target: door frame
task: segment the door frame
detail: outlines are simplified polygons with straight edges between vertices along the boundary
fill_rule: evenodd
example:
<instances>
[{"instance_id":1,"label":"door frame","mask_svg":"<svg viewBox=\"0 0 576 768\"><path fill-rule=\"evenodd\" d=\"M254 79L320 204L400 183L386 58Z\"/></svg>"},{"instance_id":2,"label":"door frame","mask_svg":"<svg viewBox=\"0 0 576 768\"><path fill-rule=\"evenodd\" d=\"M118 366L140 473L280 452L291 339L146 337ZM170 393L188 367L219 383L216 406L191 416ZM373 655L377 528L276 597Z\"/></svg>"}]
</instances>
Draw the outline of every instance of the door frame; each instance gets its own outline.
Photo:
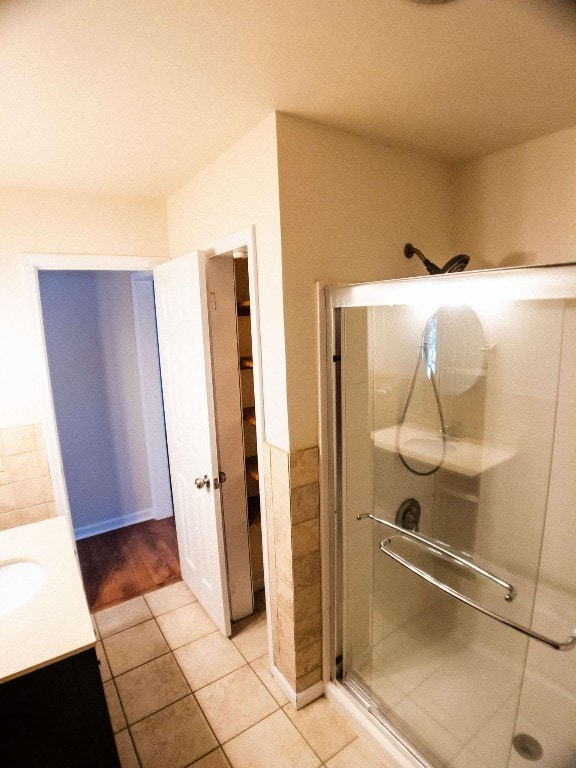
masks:
<instances>
[{"instance_id":1,"label":"door frame","mask_svg":"<svg viewBox=\"0 0 576 768\"><path fill-rule=\"evenodd\" d=\"M28 298L30 315L32 319L34 339L37 353L38 372L40 379L44 433L48 462L53 486L56 514L66 518L71 536L74 540L74 531L63 466L48 363L48 359L40 294L39 271L122 271L133 272L150 270L169 259L162 258L131 256L89 255L71 255L34 253L24 254L22 264L23 277L27 289L25 293Z\"/></svg>"},{"instance_id":2,"label":"door frame","mask_svg":"<svg viewBox=\"0 0 576 768\"><path fill-rule=\"evenodd\" d=\"M256 425L256 434L262 537L264 582L267 616L271 618L270 587L268 547L267 518L263 457L264 453L265 419L262 366L262 354L260 328L258 275L257 264L255 226L249 226L214 242L202 249L208 258L228 256L233 259L235 253L246 255L248 262L248 269L250 296L250 313L253 361L253 373ZM267 623L269 659L273 660L273 648L272 627L270 619Z\"/></svg>"},{"instance_id":3,"label":"door frame","mask_svg":"<svg viewBox=\"0 0 576 768\"><path fill-rule=\"evenodd\" d=\"M48 462L53 485L56 513L65 517L73 540L74 532L63 467L48 365L48 359L44 331L38 271L42 270L61 271L79 270L88 271L149 271L171 259L158 257L35 253L23 254L22 273L31 318L37 355L36 359L41 391L43 421ZM265 426L259 306L259 299L255 226L250 226L219 239L203 249L208 257L229 255L233 257L235 252L243 252L247 256L250 288L255 407L261 514L264 576L267 616L271 615L266 501L263 463ZM268 635L269 659L273 660L273 645L271 624L268 620Z\"/></svg>"}]
</instances>

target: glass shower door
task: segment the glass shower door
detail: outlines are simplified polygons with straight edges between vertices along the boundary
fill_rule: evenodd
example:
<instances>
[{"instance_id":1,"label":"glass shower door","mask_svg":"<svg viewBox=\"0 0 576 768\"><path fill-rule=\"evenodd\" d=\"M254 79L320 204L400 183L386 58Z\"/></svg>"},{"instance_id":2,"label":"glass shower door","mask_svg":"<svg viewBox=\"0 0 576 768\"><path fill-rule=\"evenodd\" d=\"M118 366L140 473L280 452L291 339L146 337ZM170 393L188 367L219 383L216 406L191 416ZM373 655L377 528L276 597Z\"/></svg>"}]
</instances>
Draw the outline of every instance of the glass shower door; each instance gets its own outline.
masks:
<instances>
[{"instance_id":1,"label":"glass shower door","mask_svg":"<svg viewBox=\"0 0 576 768\"><path fill-rule=\"evenodd\" d=\"M406 301L368 306L348 306L341 310L340 420L343 677L368 706L430 765L462 768L519 768L529 760L547 768L576 765L575 653L560 653L545 641L569 647L576 606L570 559L559 537L575 540L566 513L556 508L567 503L566 464L574 439L560 421L574 421L576 366L576 309L573 301L546 298L485 301L480 295L477 301L432 307ZM559 748L559 728L545 719L549 707L559 707L566 721ZM574 509L576 489L572 480L570 502ZM531 631L546 642L528 638Z\"/></svg>"}]
</instances>

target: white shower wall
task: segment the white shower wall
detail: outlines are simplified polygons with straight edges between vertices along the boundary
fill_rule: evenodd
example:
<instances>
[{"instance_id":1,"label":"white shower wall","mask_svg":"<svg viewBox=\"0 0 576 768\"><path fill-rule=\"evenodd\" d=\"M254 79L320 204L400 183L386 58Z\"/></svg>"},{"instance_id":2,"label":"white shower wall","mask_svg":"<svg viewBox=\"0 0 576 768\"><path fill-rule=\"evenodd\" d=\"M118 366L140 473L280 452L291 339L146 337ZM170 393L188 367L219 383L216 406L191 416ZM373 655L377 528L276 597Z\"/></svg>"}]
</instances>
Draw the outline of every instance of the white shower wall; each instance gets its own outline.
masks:
<instances>
[{"instance_id":1,"label":"white shower wall","mask_svg":"<svg viewBox=\"0 0 576 768\"><path fill-rule=\"evenodd\" d=\"M455 206L455 248L465 250L478 266L511 266L527 264L553 264L576 260L576 198L574 191L576 160L576 128L570 128L456 167L452 172ZM576 552L576 526L574 522L576 447L576 363L573 352L576 347L576 312L573 303L566 303L561 375L555 424L553 460L549 476L542 479L548 495L535 613L535 628L556 637L567 627L576 627L576 585L573 556L567 554ZM524 682L518 713L517 729L530 734L542 742L545 756L537 765L567 768L575 764L576 746L573 735L576 716L576 651L557 653L530 640ZM511 402L515 412L538 431L539 407L526 407L528 399L537 395L533 381L525 381L516 389L523 393L522 401ZM503 540L500 544L518 560L522 555L522 543ZM535 365L550 345L543 333L534 347ZM509 768L523 768L527 762L512 752ZM514 361L509 359L510 373L514 375ZM529 530L532 521L526 519L524 529ZM538 387L540 395L549 388ZM539 377L546 377L546 371L539 371Z\"/></svg>"}]
</instances>

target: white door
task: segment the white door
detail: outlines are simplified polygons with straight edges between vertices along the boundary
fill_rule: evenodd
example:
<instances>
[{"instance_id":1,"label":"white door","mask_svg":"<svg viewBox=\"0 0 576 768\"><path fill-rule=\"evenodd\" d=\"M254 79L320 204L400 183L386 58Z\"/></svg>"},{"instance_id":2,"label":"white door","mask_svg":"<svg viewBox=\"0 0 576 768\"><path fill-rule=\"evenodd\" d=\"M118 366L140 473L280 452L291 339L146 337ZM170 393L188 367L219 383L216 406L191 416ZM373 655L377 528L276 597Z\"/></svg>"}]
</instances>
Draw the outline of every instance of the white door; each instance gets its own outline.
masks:
<instances>
[{"instance_id":1,"label":"white door","mask_svg":"<svg viewBox=\"0 0 576 768\"><path fill-rule=\"evenodd\" d=\"M183 579L223 633L230 637L231 626L220 490L218 481L219 469L215 424L209 325L205 270L206 258L202 252L196 252L165 263L154 269L155 295L167 438L175 515Z\"/></svg>"}]
</instances>

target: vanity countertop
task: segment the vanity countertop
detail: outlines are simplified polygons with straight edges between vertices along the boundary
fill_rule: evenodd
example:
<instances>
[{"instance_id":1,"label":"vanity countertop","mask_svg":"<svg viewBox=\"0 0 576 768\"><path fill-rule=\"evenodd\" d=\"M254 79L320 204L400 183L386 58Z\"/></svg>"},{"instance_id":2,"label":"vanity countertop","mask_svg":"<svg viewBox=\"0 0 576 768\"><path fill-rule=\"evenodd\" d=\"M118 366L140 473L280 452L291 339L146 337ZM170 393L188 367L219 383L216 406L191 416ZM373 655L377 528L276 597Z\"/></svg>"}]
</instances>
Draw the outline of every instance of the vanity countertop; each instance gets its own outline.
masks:
<instances>
[{"instance_id":1,"label":"vanity countertop","mask_svg":"<svg viewBox=\"0 0 576 768\"><path fill-rule=\"evenodd\" d=\"M73 547L73 543L66 520L61 516L51 519L5 530L0 532L0 565L7 562L25 560L37 562L44 568L45 574L43 583L38 592L27 602L15 610L0 617L0 683L22 675L95 646L95 636Z\"/></svg>"}]
</instances>

